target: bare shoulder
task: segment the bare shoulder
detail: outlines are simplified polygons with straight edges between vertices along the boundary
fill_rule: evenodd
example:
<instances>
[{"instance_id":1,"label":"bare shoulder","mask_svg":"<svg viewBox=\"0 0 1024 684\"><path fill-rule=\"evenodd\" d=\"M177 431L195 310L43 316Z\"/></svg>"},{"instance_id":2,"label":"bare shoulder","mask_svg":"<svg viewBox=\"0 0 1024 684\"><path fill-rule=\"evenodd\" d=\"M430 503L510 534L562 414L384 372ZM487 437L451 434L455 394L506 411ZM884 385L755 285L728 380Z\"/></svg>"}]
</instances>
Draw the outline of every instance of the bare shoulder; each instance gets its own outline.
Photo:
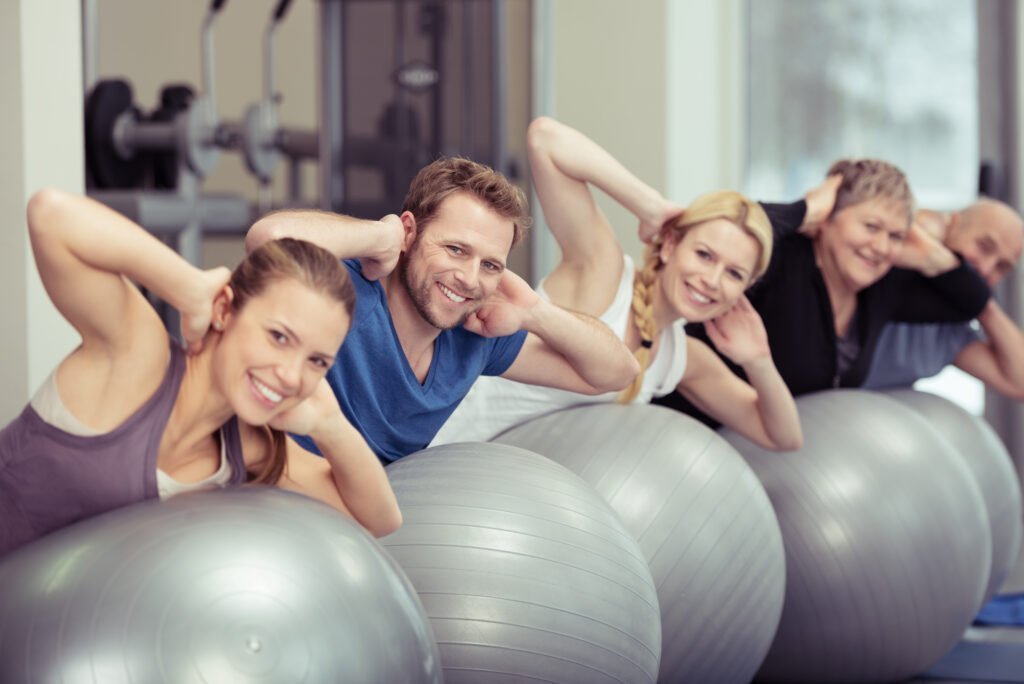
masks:
<instances>
[{"instance_id":1,"label":"bare shoulder","mask_svg":"<svg viewBox=\"0 0 1024 684\"><path fill-rule=\"evenodd\" d=\"M171 352L170 339L161 326L150 330L134 331L132 343L124 352L110 353L109 348L99 349L84 345L78 347L61 362L56 371L60 399L64 406L75 418L88 427L104 432L114 429L146 403L159 388L168 371Z\"/></svg>"}]
</instances>

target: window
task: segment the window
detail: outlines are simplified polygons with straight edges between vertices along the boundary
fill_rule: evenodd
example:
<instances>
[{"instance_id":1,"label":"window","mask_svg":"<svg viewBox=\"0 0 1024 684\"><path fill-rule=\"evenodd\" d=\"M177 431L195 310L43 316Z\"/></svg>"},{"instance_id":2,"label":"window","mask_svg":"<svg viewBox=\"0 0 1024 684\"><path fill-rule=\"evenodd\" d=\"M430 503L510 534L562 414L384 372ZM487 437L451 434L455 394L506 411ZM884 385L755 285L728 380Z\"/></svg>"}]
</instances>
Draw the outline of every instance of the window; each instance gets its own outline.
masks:
<instances>
[{"instance_id":1,"label":"window","mask_svg":"<svg viewBox=\"0 0 1024 684\"><path fill-rule=\"evenodd\" d=\"M748 40L747 154L745 189L753 197L777 200L795 199L820 182L832 162L843 157L877 157L891 161L907 173L919 206L943 210L961 208L976 198L979 161L977 6L973 0L747 0ZM952 368L917 386L941 394L979 415L984 407L984 389L980 382Z\"/></svg>"},{"instance_id":2,"label":"window","mask_svg":"<svg viewBox=\"0 0 1024 684\"><path fill-rule=\"evenodd\" d=\"M977 51L976 6L972 0L749 0L749 66L747 190L756 196L781 199L798 196L821 180L831 162L842 157L881 157L898 165L908 174L920 205L937 209L958 208L976 197L978 158Z\"/></svg>"}]
</instances>

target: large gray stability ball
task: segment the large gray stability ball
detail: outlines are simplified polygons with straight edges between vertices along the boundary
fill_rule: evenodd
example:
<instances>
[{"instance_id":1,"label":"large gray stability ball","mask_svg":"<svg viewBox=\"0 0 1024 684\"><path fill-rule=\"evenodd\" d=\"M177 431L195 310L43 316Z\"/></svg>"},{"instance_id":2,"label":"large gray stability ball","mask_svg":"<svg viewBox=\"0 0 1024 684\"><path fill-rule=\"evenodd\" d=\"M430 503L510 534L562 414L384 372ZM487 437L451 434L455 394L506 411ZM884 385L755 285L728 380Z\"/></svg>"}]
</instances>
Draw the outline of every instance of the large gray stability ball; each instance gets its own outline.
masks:
<instances>
[{"instance_id":1,"label":"large gray stability ball","mask_svg":"<svg viewBox=\"0 0 1024 684\"><path fill-rule=\"evenodd\" d=\"M368 534L343 515L319 502L272 487L252 487L179 495L167 501L144 502L83 521L20 548L0 561L0 682L187 683L380 682L442 682L438 651L419 601L408 580Z\"/></svg>"},{"instance_id":2,"label":"large gray stability ball","mask_svg":"<svg viewBox=\"0 0 1024 684\"><path fill-rule=\"evenodd\" d=\"M979 485L987 511L992 540L992 558L990 574L982 604L995 595L1016 562L1020 548L1023 518L1021 492L1017 474L1011 458L1000 438L984 419L975 416L948 400L933 394L907 389L885 391L886 395L912 408L925 418L933 431L964 459Z\"/></svg>"},{"instance_id":3,"label":"large gray stability ball","mask_svg":"<svg viewBox=\"0 0 1024 684\"><path fill-rule=\"evenodd\" d=\"M975 614L988 579L991 545L986 512L978 486L960 457L941 441L918 413L883 395L855 390L830 390L797 399L805 443L797 452L769 453L734 433L723 431L723 436L738 448L761 480L775 508L785 544L787 575L785 602L777 634L757 677L759 681L810 682L887 682L907 679L934 664L955 645Z\"/></svg>"},{"instance_id":4,"label":"large gray stability ball","mask_svg":"<svg viewBox=\"0 0 1024 684\"><path fill-rule=\"evenodd\" d=\"M515 427L495 439L547 454L588 481L611 505L637 540L654 577L661 609L663 642L660 682L726 683L750 681L768 650L781 614L785 581L784 552L780 530L764 488L737 452L707 427L675 411L657 406L602 404L563 410Z\"/></svg>"},{"instance_id":5,"label":"large gray stability ball","mask_svg":"<svg viewBox=\"0 0 1024 684\"><path fill-rule=\"evenodd\" d=\"M408 575L419 594L440 647L442 668L448 683L545 682L567 684L653 683L657 675L661 636L657 598L650 572L635 542L612 511L589 486L566 469L538 455L513 447L480 442L439 446L411 455L386 468L403 513L404 525L381 541Z\"/></svg>"}]
</instances>

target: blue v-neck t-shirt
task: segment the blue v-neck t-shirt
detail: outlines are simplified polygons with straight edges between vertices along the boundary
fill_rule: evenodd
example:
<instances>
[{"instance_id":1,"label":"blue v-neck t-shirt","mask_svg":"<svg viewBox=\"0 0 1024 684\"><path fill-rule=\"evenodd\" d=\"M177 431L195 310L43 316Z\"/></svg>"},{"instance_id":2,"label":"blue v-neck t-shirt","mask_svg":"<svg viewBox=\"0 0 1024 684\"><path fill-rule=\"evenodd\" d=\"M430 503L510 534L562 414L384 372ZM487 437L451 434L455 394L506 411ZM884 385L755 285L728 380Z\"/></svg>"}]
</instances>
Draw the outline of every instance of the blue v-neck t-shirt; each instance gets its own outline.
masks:
<instances>
[{"instance_id":1,"label":"blue v-neck t-shirt","mask_svg":"<svg viewBox=\"0 0 1024 684\"><path fill-rule=\"evenodd\" d=\"M363 277L358 260L345 260L345 264L357 293L356 307L351 328L327 376L343 412L381 460L388 463L425 448L481 375L502 375L518 356L526 336L525 330L503 337L485 338L459 327L442 331L436 340L433 358L424 383L419 382L407 360L393 325L383 286ZM297 436L296 440L308 450L317 451L309 437Z\"/></svg>"}]
</instances>

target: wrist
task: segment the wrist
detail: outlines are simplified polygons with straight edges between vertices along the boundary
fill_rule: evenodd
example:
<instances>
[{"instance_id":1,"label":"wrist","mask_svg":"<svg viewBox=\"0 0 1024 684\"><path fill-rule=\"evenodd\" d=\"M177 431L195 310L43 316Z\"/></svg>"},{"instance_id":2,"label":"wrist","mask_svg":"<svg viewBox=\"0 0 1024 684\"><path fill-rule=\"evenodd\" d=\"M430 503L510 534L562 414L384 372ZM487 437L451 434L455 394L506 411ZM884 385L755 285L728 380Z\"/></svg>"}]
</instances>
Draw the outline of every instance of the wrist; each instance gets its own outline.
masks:
<instances>
[{"instance_id":1,"label":"wrist","mask_svg":"<svg viewBox=\"0 0 1024 684\"><path fill-rule=\"evenodd\" d=\"M933 277L957 268L960 264L960 260L952 251L941 245L937 245L930 250L926 262L926 275Z\"/></svg>"},{"instance_id":2,"label":"wrist","mask_svg":"<svg viewBox=\"0 0 1024 684\"><path fill-rule=\"evenodd\" d=\"M990 298L982 310L977 317L978 321L983 325L991 319L995 318L1000 310L998 304L995 299L990 297Z\"/></svg>"},{"instance_id":3,"label":"wrist","mask_svg":"<svg viewBox=\"0 0 1024 684\"><path fill-rule=\"evenodd\" d=\"M522 307L520 329L543 337L543 330L548 329L550 322L560 315L569 315L566 311L558 307L547 300L538 296L537 301L530 305Z\"/></svg>"},{"instance_id":4,"label":"wrist","mask_svg":"<svg viewBox=\"0 0 1024 684\"><path fill-rule=\"evenodd\" d=\"M670 208L670 203L658 192L652 188L648 188L649 195L645 201L641 204L642 210L638 216L641 221L651 224L658 224L662 223Z\"/></svg>"},{"instance_id":5,"label":"wrist","mask_svg":"<svg viewBox=\"0 0 1024 684\"><path fill-rule=\"evenodd\" d=\"M343 442L347 433L353 429L340 413L327 417L322 420L309 432L308 436L312 439L325 455L331 451L331 445Z\"/></svg>"},{"instance_id":6,"label":"wrist","mask_svg":"<svg viewBox=\"0 0 1024 684\"><path fill-rule=\"evenodd\" d=\"M770 352L767 350L762 353L739 364L743 369L748 378L753 380L755 376L761 375L771 370L774 366Z\"/></svg>"}]
</instances>

